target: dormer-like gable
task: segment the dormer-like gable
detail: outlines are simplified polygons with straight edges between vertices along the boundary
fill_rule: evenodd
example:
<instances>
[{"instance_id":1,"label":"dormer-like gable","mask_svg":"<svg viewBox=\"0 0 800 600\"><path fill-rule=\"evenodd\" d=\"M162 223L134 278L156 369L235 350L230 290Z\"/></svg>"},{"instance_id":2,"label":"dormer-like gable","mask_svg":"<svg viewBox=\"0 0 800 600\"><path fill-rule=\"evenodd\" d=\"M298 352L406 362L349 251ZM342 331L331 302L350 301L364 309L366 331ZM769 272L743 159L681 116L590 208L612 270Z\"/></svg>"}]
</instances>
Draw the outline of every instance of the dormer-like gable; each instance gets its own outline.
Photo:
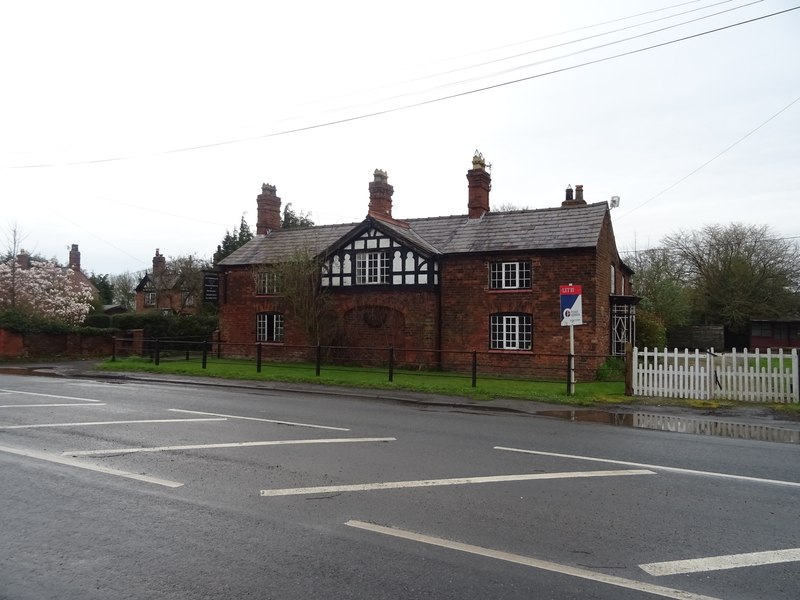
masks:
<instances>
[{"instance_id":1,"label":"dormer-like gable","mask_svg":"<svg viewBox=\"0 0 800 600\"><path fill-rule=\"evenodd\" d=\"M434 286L438 284L439 264L436 249L406 227L372 217L368 218L330 246L320 256L322 263L321 283L323 287L336 288L371 286Z\"/></svg>"}]
</instances>

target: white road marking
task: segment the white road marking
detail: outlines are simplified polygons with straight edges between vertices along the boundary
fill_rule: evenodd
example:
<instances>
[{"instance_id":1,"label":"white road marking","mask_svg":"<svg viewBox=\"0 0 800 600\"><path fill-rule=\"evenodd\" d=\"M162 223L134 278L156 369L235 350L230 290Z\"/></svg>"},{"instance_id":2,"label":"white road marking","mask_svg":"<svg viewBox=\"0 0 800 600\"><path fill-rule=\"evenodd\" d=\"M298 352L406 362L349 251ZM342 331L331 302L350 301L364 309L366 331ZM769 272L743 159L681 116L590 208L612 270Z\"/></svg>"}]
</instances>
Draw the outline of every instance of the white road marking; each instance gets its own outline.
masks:
<instances>
[{"instance_id":1,"label":"white road marking","mask_svg":"<svg viewBox=\"0 0 800 600\"><path fill-rule=\"evenodd\" d=\"M324 439L290 440L262 441L205 444L153 447L123 448L114 449L75 451L66 451L61 454L67 456L82 456L114 454L187 450L204 449L237 448L244 447L313 444L382 442L396 441L396 438L390 437L388 438L336 438Z\"/></svg>"},{"instance_id":2,"label":"white road marking","mask_svg":"<svg viewBox=\"0 0 800 600\"><path fill-rule=\"evenodd\" d=\"M800 482L780 480L767 479L731 474L703 471L660 465L647 464L600 458L556 453L512 448L496 446L494 449L498 450L530 454L556 457L599 462L672 472L686 474L730 479L750 482L789 486L796 487L800 487Z\"/></svg>"},{"instance_id":3,"label":"white road marking","mask_svg":"<svg viewBox=\"0 0 800 600\"><path fill-rule=\"evenodd\" d=\"M4 452L21 456L50 462L102 473L136 480L172 488L181 487L182 483L115 469L99 465L94 465L47 453L31 450L20 449L11 447L0 446L0 452Z\"/></svg>"},{"instance_id":4,"label":"white road marking","mask_svg":"<svg viewBox=\"0 0 800 600\"><path fill-rule=\"evenodd\" d=\"M350 429L337 427L317 425L313 424L275 420L263 418L252 417L213 413L180 409L167 409L171 411L194 414L219 416L229 418L247 420L259 421L277 424L312 428L341 431L350 431Z\"/></svg>"},{"instance_id":5,"label":"white road marking","mask_svg":"<svg viewBox=\"0 0 800 600\"><path fill-rule=\"evenodd\" d=\"M160 419L138 420L104 421L90 422L56 423L19 425L0 426L0 430L38 428L61 427L95 426L102 425L133 424L166 423L200 422L207 421L225 421L225 418L187 418L185 419Z\"/></svg>"},{"instance_id":6,"label":"white road marking","mask_svg":"<svg viewBox=\"0 0 800 600\"><path fill-rule=\"evenodd\" d=\"M651 575L659 576L703 572L773 564L800 561L800 548L738 554L683 560L643 564L638 566Z\"/></svg>"},{"instance_id":7,"label":"white road marking","mask_svg":"<svg viewBox=\"0 0 800 600\"><path fill-rule=\"evenodd\" d=\"M527 474L471 477L443 479L402 481L313 487L264 490L259 491L261 496L280 496L362 491L442 486L538 480L619 476L652 474L656 474L651 471L643 470L625 470L623 471L595 471Z\"/></svg>"},{"instance_id":8,"label":"white road marking","mask_svg":"<svg viewBox=\"0 0 800 600\"><path fill-rule=\"evenodd\" d=\"M43 397L60 399L67 400L75 400L85 402L100 402L99 400L95 400L91 399L50 394L14 390L0 389L0 392L15 394L39 396Z\"/></svg>"},{"instance_id":9,"label":"white road marking","mask_svg":"<svg viewBox=\"0 0 800 600\"><path fill-rule=\"evenodd\" d=\"M508 562L560 574L673 599L686 600L720 600L712 597L624 578L534 558L431 536L354 520L345 522L347 526L411 541Z\"/></svg>"},{"instance_id":10,"label":"white road marking","mask_svg":"<svg viewBox=\"0 0 800 600\"><path fill-rule=\"evenodd\" d=\"M4 405L0 405L0 408L19 408L42 407L54 407L77 406L105 406L105 403L93 403L89 404L85 403L53 403L49 404L24 404Z\"/></svg>"}]
</instances>

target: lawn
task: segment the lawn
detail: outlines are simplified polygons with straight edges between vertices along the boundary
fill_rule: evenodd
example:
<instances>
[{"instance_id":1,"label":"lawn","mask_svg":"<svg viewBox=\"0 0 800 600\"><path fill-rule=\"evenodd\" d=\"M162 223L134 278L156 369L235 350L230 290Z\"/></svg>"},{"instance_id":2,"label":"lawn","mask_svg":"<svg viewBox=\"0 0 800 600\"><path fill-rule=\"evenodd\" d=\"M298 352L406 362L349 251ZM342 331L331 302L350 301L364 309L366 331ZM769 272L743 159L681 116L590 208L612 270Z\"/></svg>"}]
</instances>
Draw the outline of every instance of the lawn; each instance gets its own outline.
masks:
<instances>
[{"instance_id":1,"label":"lawn","mask_svg":"<svg viewBox=\"0 0 800 600\"><path fill-rule=\"evenodd\" d=\"M396 369L390 382L387 369L339 366L323 366L318 377L313 363L264 363L259 374L253 361L229 359L208 359L207 368L203 369L201 359L161 359L159 366L147 358L127 358L103 362L99 368L103 370L145 372L257 381L289 382L387 390L401 390L467 397L477 400L488 400L500 398L517 399L584 406L628 402L632 399L624 395L624 383L620 381L577 383L573 397L566 394L566 382L546 382L512 378L477 376L476 387L472 387L470 374L435 371L408 371Z\"/></svg>"}]
</instances>

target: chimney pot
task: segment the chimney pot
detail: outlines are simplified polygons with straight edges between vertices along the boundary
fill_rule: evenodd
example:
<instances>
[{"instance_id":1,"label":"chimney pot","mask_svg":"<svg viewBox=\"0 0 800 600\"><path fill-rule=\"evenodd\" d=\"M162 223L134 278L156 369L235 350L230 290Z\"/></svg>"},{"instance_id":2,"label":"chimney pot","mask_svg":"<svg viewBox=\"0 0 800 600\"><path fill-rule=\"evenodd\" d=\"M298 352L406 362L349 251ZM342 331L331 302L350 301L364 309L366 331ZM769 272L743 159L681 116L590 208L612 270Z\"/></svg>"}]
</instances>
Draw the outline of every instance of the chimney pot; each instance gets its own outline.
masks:
<instances>
[{"instance_id":1,"label":"chimney pot","mask_svg":"<svg viewBox=\"0 0 800 600\"><path fill-rule=\"evenodd\" d=\"M573 191L570 185L566 190L565 199L562 203L562 207L572 207L583 206L587 204L583 197L583 185L575 185L574 198L573 197Z\"/></svg>"}]
</instances>

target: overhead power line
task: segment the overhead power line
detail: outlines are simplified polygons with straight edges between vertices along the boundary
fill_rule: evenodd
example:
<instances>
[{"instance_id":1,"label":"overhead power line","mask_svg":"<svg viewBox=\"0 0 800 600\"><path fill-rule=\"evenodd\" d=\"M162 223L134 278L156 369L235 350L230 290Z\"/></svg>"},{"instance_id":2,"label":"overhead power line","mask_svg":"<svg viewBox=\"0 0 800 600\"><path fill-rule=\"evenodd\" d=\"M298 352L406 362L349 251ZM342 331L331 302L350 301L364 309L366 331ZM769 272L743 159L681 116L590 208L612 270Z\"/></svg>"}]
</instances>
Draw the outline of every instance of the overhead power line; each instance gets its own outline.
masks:
<instances>
[{"instance_id":1,"label":"overhead power line","mask_svg":"<svg viewBox=\"0 0 800 600\"><path fill-rule=\"evenodd\" d=\"M633 55L712 34L784 14L800 9L800 5L790 8L697 33L600 58L524 77L447 95L343 118L247 137L191 146L153 153L153 155L165 155L231 145L282 136L349 123L438 103L512 85L545 77ZM134 156L120 156L100 159L62 163L54 163L23 165L4 167L6 169L22 169L72 166L131 160Z\"/></svg>"},{"instance_id":2,"label":"overhead power line","mask_svg":"<svg viewBox=\"0 0 800 600\"><path fill-rule=\"evenodd\" d=\"M800 95L785 106L720 152L672 184L637 206L620 215L619 219L623 218L649 203L657 199L689 178L729 151L776 118L795 104L800 101Z\"/></svg>"}]
</instances>

